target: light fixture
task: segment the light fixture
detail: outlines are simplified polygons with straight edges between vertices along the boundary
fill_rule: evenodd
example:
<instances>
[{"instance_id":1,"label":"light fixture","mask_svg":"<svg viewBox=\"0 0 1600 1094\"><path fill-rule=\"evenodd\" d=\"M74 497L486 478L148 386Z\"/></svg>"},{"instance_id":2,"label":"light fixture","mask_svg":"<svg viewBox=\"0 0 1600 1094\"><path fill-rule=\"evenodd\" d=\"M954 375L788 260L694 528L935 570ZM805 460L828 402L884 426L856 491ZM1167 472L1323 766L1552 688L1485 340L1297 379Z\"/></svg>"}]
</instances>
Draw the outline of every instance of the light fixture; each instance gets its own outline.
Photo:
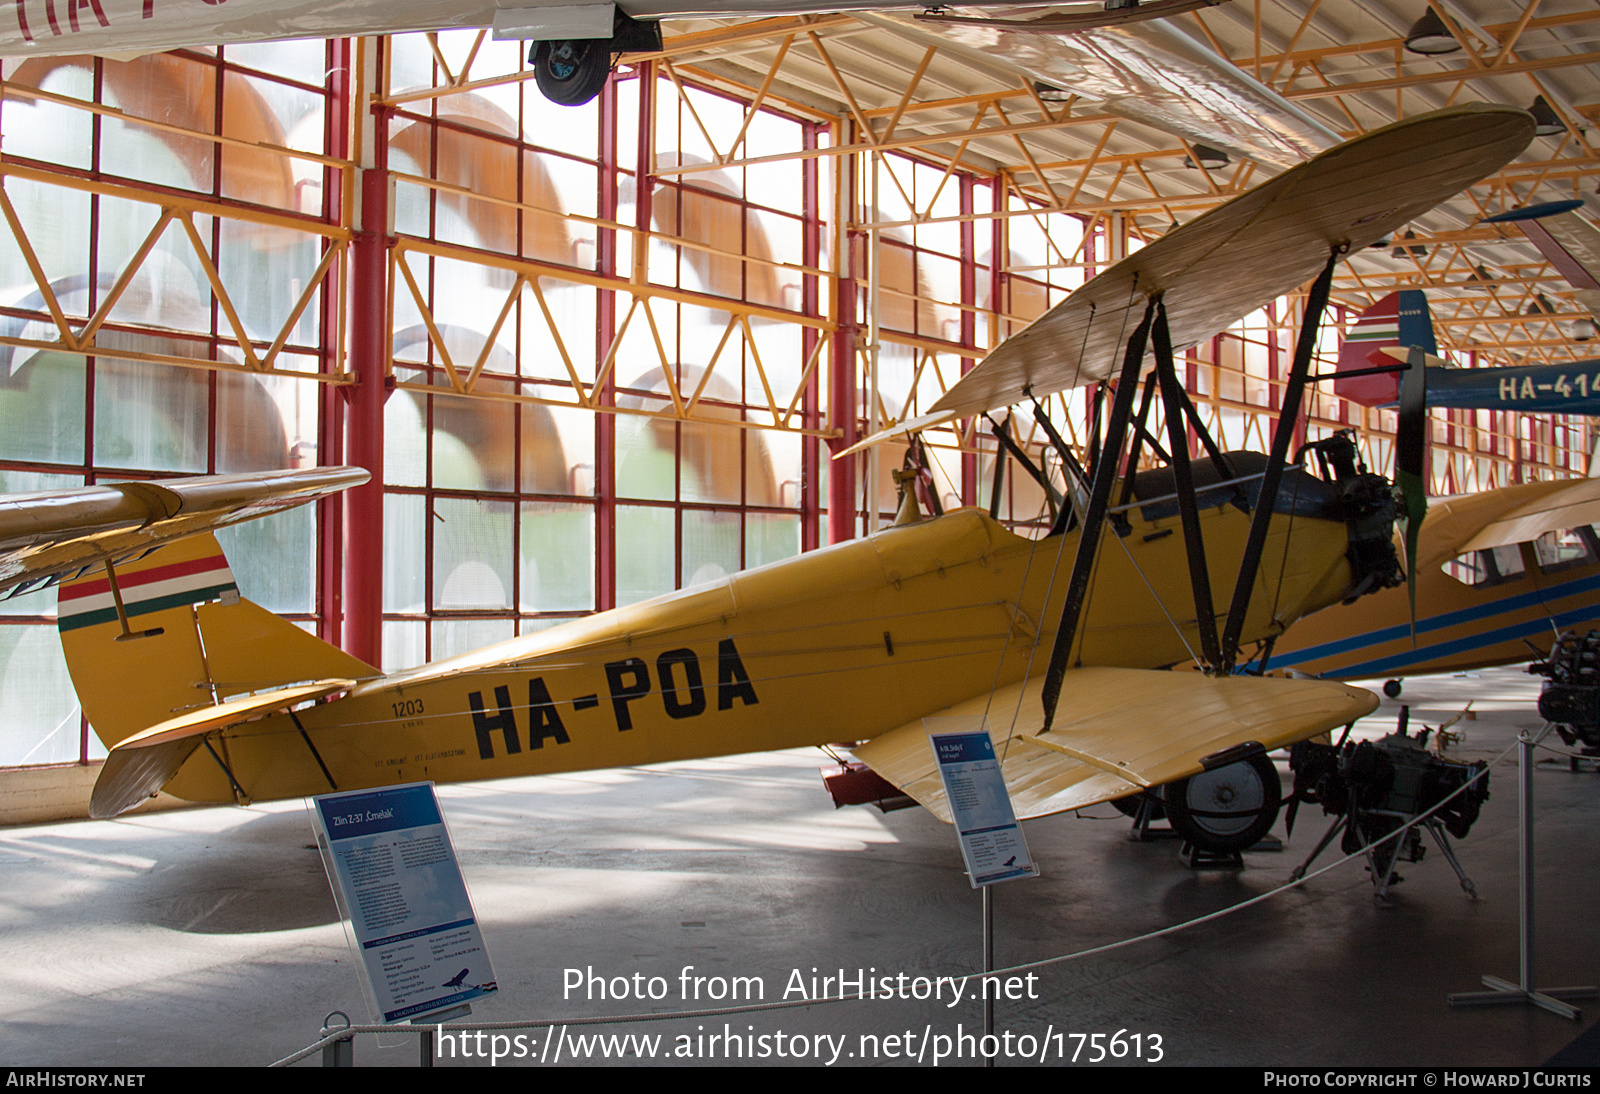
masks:
<instances>
[{"instance_id":1,"label":"light fixture","mask_svg":"<svg viewBox=\"0 0 1600 1094\"><path fill-rule=\"evenodd\" d=\"M1391 257L1398 259L1405 258L1408 253L1412 256L1419 258L1426 257L1427 251L1426 247L1419 244L1405 245L1407 243L1416 239L1415 231L1408 229L1402 238L1402 244L1395 246L1391 253Z\"/></svg>"},{"instance_id":2,"label":"light fixture","mask_svg":"<svg viewBox=\"0 0 1600 1094\"><path fill-rule=\"evenodd\" d=\"M1535 136L1551 136L1566 133L1566 126L1544 97L1540 94L1527 109L1536 122Z\"/></svg>"},{"instance_id":3,"label":"light fixture","mask_svg":"<svg viewBox=\"0 0 1600 1094\"><path fill-rule=\"evenodd\" d=\"M1474 267L1471 274L1461 284L1464 288L1475 291L1493 291L1494 275L1481 263Z\"/></svg>"},{"instance_id":4,"label":"light fixture","mask_svg":"<svg viewBox=\"0 0 1600 1094\"><path fill-rule=\"evenodd\" d=\"M1546 296L1542 293L1538 293L1526 309L1525 314L1530 315L1555 315L1555 308Z\"/></svg>"},{"instance_id":5,"label":"light fixture","mask_svg":"<svg viewBox=\"0 0 1600 1094\"><path fill-rule=\"evenodd\" d=\"M1036 80L1033 85L1033 90L1040 100L1047 103L1064 103L1070 101L1073 97L1073 93L1061 88Z\"/></svg>"},{"instance_id":6,"label":"light fixture","mask_svg":"<svg viewBox=\"0 0 1600 1094\"><path fill-rule=\"evenodd\" d=\"M1184 167L1191 169L1195 168L1195 158L1198 158L1200 164L1207 170L1217 170L1228 166L1231 161L1226 152L1201 144L1192 145L1193 156L1185 156L1183 163Z\"/></svg>"},{"instance_id":7,"label":"light fixture","mask_svg":"<svg viewBox=\"0 0 1600 1094\"><path fill-rule=\"evenodd\" d=\"M1404 47L1409 52L1425 56L1438 56L1458 52L1463 48L1435 11L1429 6L1411 27L1404 41Z\"/></svg>"},{"instance_id":8,"label":"light fixture","mask_svg":"<svg viewBox=\"0 0 1600 1094\"><path fill-rule=\"evenodd\" d=\"M1388 247L1392 244L1390 238L1386 237L1376 240L1368 245L1368 249L1380 250Z\"/></svg>"},{"instance_id":9,"label":"light fixture","mask_svg":"<svg viewBox=\"0 0 1600 1094\"><path fill-rule=\"evenodd\" d=\"M1586 318L1581 318L1572 323L1571 330L1571 336L1575 342L1586 342L1595 338L1597 334L1597 327L1593 320Z\"/></svg>"}]
</instances>

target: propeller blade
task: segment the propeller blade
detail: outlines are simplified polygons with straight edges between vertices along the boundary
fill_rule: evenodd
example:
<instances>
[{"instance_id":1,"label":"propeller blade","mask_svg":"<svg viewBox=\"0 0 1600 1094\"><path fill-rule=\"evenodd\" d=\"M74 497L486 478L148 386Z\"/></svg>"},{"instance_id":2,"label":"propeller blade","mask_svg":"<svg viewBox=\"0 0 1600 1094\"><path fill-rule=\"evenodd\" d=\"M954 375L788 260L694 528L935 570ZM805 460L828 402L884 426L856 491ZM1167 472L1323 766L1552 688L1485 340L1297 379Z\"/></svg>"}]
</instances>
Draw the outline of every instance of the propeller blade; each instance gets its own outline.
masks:
<instances>
[{"instance_id":1,"label":"propeller blade","mask_svg":"<svg viewBox=\"0 0 1600 1094\"><path fill-rule=\"evenodd\" d=\"M1397 426L1395 483L1400 495L1404 532L1412 646L1416 646L1416 581L1417 553L1420 530L1427 511L1427 480L1425 468L1428 424L1426 395L1427 355L1421 347L1412 347L1408 355L1409 368L1402 374Z\"/></svg>"}]
</instances>

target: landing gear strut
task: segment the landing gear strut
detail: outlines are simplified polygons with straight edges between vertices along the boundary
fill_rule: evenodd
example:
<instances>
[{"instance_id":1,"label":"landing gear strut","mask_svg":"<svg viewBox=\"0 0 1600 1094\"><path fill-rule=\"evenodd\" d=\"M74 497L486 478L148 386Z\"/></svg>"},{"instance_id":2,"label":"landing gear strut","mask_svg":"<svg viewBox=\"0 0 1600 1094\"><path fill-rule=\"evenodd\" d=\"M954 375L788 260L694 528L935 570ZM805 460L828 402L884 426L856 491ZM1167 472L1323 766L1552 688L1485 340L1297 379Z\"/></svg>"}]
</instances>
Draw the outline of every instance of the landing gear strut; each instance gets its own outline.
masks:
<instances>
[{"instance_id":1,"label":"landing gear strut","mask_svg":"<svg viewBox=\"0 0 1600 1094\"><path fill-rule=\"evenodd\" d=\"M610 73L614 54L659 50L662 46L660 23L635 20L618 10L615 14L612 38L543 41L534 43L528 58L540 90L546 98L560 105L577 106L589 102L598 95Z\"/></svg>"}]
</instances>

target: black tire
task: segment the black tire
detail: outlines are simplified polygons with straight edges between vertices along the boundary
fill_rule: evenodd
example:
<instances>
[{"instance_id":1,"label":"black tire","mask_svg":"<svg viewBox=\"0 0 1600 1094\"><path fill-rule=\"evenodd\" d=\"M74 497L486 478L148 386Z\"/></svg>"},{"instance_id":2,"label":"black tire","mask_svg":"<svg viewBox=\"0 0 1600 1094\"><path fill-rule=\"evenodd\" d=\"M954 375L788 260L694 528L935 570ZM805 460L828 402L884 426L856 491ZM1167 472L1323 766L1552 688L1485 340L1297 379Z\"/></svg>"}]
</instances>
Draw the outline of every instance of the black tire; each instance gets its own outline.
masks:
<instances>
[{"instance_id":1,"label":"black tire","mask_svg":"<svg viewBox=\"0 0 1600 1094\"><path fill-rule=\"evenodd\" d=\"M1399 679L1388 679L1383 685L1382 689L1385 696L1392 699L1399 698L1402 693L1403 685L1403 681Z\"/></svg>"},{"instance_id":2,"label":"black tire","mask_svg":"<svg viewBox=\"0 0 1600 1094\"><path fill-rule=\"evenodd\" d=\"M1137 819L1141 802L1146 792L1142 791L1134 794L1112 800L1111 804L1120 812L1131 819ZM1153 792L1155 803L1149 817L1151 823L1165 819L1165 811L1160 799L1160 793L1159 789Z\"/></svg>"},{"instance_id":3,"label":"black tire","mask_svg":"<svg viewBox=\"0 0 1600 1094\"><path fill-rule=\"evenodd\" d=\"M1171 828L1190 844L1206 850L1222 852L1242 851L1260 841L1274 825L1281 803L1281 787L1278 772L1266 755L1258 754L1245 760L1166 785L1165 804Z\"/></svg>"},{"instance_id":4,"label":"black tire","mask_svg":"<svg viewBox=\"0 0 1600 1094\"><path fill-rule=\"evenodd\" d=\"M547 99L560 105L579 106L593 100L603 88L611 68L610 42L606 39L537 42L532 59L538 87Z\"/></svg>"}]
</instances>

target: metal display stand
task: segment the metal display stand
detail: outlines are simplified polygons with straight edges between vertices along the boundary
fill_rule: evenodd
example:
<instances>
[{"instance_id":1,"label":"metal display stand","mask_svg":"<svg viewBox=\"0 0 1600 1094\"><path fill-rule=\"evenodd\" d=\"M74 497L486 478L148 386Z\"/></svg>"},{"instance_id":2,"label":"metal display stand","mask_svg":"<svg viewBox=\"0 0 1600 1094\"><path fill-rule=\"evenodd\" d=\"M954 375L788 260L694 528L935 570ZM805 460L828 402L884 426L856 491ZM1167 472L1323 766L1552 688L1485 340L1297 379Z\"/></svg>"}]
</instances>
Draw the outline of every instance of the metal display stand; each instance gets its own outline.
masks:
<instances>
[{"instance_id":1,"label":"metal display stand","mask_svg":"<svg viewBox=\"0 0 1600 1094\"><path fill-rule=\"evenodd\" d=\"M1600 993L1594 986L1555 988L1541 991L1534 988L1534 935L1535 913L1533 875L1534 865L1533 771L1535 766L1534 749L1554 727L1548 721L1543 728L1531 734L1525 730L1519 734L1519 826L1521 839L1519 901L1520 935L1520 976L1517 984L1489 974L1482 975L1482 982L1492 991L1449 994L1448 1001L1451 1006L1489 1006L1531 1004L1573 1021L1581 1018L1581 1011L1561 1000L1595 998Z\"/></svg>"}]
</instances>

